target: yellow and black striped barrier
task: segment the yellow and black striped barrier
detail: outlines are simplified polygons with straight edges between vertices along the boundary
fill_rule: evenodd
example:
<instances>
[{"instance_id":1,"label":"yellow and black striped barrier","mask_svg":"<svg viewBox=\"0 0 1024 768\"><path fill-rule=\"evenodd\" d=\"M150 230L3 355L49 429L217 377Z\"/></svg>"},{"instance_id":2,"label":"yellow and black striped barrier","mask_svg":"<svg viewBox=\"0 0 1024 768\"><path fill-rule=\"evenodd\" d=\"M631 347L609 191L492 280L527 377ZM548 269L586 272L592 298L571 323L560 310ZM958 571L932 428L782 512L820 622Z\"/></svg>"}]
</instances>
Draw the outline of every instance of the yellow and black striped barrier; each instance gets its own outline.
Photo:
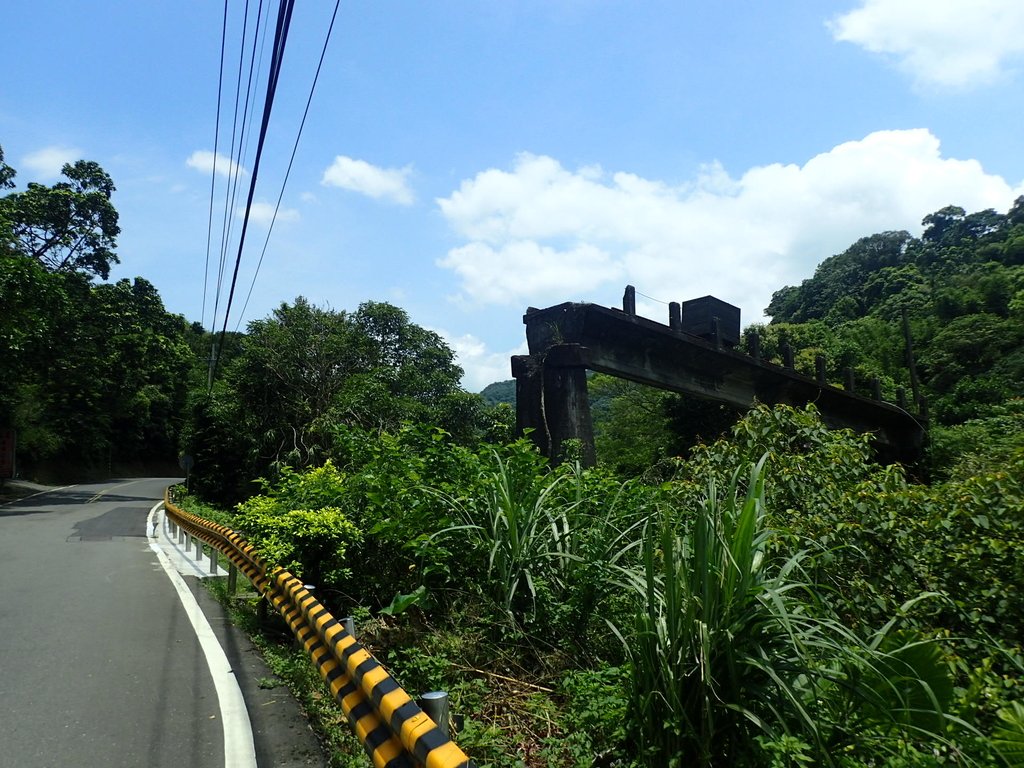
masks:
<instances>
[{"instance_id":1,"label":"yellow and black striped barrier","mask_svg":"<svg viewBox=\"0 0 1024 768\"><path fill-rule=\"evenodd\" d=\"M379 663L309 591L295 576L280 568L269 569L252 546L235 531L183 511L170 500L169 489L165 494L165 506L168 517L190 535L205 542L225 555L283 617L312 660L349 720L351 726L377 768L475 768L475 764L420 708Z\"/></svg>"}]
</instances>

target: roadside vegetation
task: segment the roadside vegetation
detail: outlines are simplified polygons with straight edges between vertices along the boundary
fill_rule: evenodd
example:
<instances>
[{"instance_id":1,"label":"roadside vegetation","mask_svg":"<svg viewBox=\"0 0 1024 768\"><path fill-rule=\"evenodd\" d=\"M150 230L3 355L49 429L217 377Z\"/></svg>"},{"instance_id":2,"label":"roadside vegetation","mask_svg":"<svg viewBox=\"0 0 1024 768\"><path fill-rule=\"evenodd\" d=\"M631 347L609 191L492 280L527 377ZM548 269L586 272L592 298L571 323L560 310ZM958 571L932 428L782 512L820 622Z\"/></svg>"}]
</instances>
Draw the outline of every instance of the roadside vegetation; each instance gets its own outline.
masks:
<instances>
[{"instance_id":1,"label":"roadside vegetation","mask_svg":"<svg viewBox=\"0 0 1024 768\"><path fill-rule=\"evenodd\" d=\"M226 340L215 380L209 384L210 334L165 310L155 289L142 278L106 283L118 231L110 178L93 162L66 165L62 182L18 190L0 156L0 287L6 310L0 322L0 427L17 429L23 474L86 476L171 465L180 453L195 458L186 508L242 531L271 561L297 573L336 614L355 616L359 638L412 694L441 688L451 693L458 742L481 766L875 766L889 768L1024 765L1024 197L1005 214L948 207L926 217L921 238L899 231L872 235L822 262L812 278L774 294L770 324L756 327L764 358L777 361L788 344L797 369L813 375L819 354L833 383L850 367L862 385L874 377L889 400L902 387L931 415L928 456L916 467L877 464L868 436L826 429L814 408L757 407L745 415L594 376L598 467L582 468L570 452L555 466L514 435L509 386L489 387L488 400L463 391L453 350L390 303L366 302L353 311L321 309L299 297ZM340 736L342 720L284 633L239 608L279 679L292 685L326 739L336 766L366 765L360 749ZM908 373L903 325L913 338L917 378Z\"/></svg>"},{"instance_id":2,"label":"roadside vegetation","mask_svg":"<svg viewBox=\"0 0 1024 768\"><path fill-rule=\"evenodd\" d=\"M656 484L619 478L603 468L583 469L570 462L550 470L526 442L466 449L438 429L407 427L387 436L347 431L347 454L305 473L286 472L236 509L232 523L273 559L305 575L319 574L318 593L336 612L359 616L359 637L411 692L447 689L463 722L457 741L484 765L830 765L853 766L1012 765L1024 731L1016 703L1024 699L1020 639L1024 634L1020 575L1024 570L1024 457L930 486L914 484L901 469L873 464L867 437L825 429L814 409L760 408L740 420L728 435L673 463L670 477Z\"/></svg>"}]
</instances>

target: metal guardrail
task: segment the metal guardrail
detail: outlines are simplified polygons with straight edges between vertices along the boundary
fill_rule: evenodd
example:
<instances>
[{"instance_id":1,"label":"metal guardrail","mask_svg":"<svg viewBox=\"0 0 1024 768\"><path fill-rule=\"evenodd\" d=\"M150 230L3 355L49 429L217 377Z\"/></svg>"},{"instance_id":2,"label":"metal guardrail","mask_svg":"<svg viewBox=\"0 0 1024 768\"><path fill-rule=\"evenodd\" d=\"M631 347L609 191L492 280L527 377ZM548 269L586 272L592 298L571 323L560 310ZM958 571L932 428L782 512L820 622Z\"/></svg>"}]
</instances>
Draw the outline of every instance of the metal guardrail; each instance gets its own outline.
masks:
<instances>
[{"instance_id":1,"label":"metal guardrail","mask_svg":"<svg viewBox=\"0 0 1024 768\"><path fill-rule=\"evenodd\" d=\"M333 617L295 576L281 568L270 568L257 554L254 548L235 531L186 512L171 502L169 489L164 493L167 518L182 531L220 551L253 585L282 616L315 665L336 700L340 705L374 765L379 768L477 768L475 764L415 702L368 651L359 644L341 621Z\"/></svg>"}]
</instances>

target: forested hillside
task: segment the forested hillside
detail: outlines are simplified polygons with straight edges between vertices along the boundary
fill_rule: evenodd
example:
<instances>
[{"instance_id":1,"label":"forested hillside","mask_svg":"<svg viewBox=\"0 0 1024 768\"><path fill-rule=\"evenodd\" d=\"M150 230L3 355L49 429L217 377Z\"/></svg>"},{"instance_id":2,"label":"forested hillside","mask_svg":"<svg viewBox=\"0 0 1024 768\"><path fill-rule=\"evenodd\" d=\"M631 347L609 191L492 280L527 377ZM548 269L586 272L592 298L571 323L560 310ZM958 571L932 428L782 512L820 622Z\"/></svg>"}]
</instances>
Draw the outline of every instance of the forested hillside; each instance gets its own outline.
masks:
<instances>
[{"instance_id":1,"label":"forested hillside","mask_svg":"<svg viewBox=\"0 0 1024 768\"><path fill-rule=\"evenodd\" d=\"M982 434L991 445L1019 444L1023 426L1019 399L1024 392L1024 198L1019 198L1006 215L990 210L969 214L952 205L925 217L923 234L919 239L904 231L879 233L860 239L843 252L825 259L808 280L776 291L767 310L772 322L748 326L740 345L749 350L756 332L764 358L782 364L782 345L792 346L796 370L814 377L816 356L825 356L829 382L842 387L845 368L851 368L862 394L870 395L869 380L879 378L884 398L895 402L898 387L906 391L912 403L917 399L931 420L931 467L942 476L955 456L971 451ZM597 375L590 386L602 405L595 413L599 455L611 465L632 473L642 472L661 457L684 454L697 438L712 439L735 418L716 407ZM907 355L904 321L910 334L918 381L916 394Z\"/></svg>"},{"instance_id":2,"label":"forested hillside","mask_svg":"<svg viewBox=\"0 0 1024 768\"><path fill-rule=\"evenodd\" d=\"M851 364L864 375L881 375L886 382L911 387L900 325L903 312L908 317L924 394L931 402L931 414L938 424L951 425L986 414L990 408L1024 392L1024 196L1004 215L991 210L969 214L952 205L925 217L923 235L917 239L904 232L886 232L861 239L844 252L825 260L803 284L776 291L766 313L772 316L767 338L825 352L834 369Z\"/></svg>"}]
</instances>

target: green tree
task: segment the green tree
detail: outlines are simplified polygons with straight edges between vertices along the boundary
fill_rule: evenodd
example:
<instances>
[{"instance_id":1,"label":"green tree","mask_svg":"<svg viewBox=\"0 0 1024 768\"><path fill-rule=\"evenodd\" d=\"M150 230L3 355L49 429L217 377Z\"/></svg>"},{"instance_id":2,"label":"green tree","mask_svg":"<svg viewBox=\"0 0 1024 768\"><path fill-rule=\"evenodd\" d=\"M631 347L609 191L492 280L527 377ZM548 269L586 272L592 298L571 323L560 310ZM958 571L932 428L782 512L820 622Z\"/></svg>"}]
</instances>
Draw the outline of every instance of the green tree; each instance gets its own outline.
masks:
<instances>
[{"instance_id":1,"label":"green tree","mask_svg":"<svg viewBox=\"0 0 1024 768\"><path fill-rule=\"evenodd\" d=\"M223 382L210 396L197 398L187 448L196 455L199 484L205 493L224 494L223 498L236 501L241 485L226 486L207 472L231 459L199 460L227 444L236 446L239 464L233 474L247 482L260 476L273 475L281 466L304 467L319 464L331 457L338 426L353 426L379 433L398 430L404 422L432 423L461 439L476 434L481 399L460 389L461 372L450 349L437 334L413 324L404 311L389 304L368 302L352 313L321 309L300 297L291 305L284 303L267 318L251 323L235 358L227 368Z\"/></svg>"},{"instance_id":2,"label":"green tree","mask_svg":"<svg viewBox=\"0 0 1024 768\"><path fill-rule=\"evenodd\" d=\"M798 287L785 287L774 294L766 312L776 322L798 322L826 318L832 307L841 301L845 304L842 319L862 316L866 310L865 284L868 276L882 268L902 266L911 260L911 246L915 240L907 231L889 231L860 239L844 252L826 259L817 267L813 278L806 280Z\"/></svg>"},{"instance_id":3,"label":"green tree","mask_svg":"<svg viewBox=\"0 0 1024 768\"><path fill-rule=\"evenodd\" d=\"M0 199L0 220L7 231L5 238L14 252L37 260L52 272L80 271L106 279L112 265L119 261L114 251L119 232L118 215L111 201L115 187L109 175L96 162L80 160L61 169L65 180L51 186L30 182L24 191L11 193ZM0 188L12 186L13 172L7 165L0 165Z\"/></svg>"},{"instance_id":4,"label":"green tree","mask_svg":"<svg viewBox=\"0 0 1024 768\"><path fill-rule=\"evenodd\" d=\"M62 432L54 426L52 405L49 399L50 382L56 374L60 340L72 311L71 287L65 275L50 274L36 261L8 253L0 253L0 294L3 298L4 309L0 316L0 424L17 429L20 457L43 457L55 454L61 446Z\"/></svg>"},{"instance_id":5,"label":"green tree","mask_svg":"<svg viewBox=\"0 0 1024 768\"><path fill-rule=\"evenodd\" d=\"M97 163L83 160L63 166L64 180L52 186L30 182L25 190L0 196L0 286L5 308L0 323L0 422L17 429L22 465L30 471L49 465L70 476L110 471L118 461L140 462L173 460L192 356L188 346L184 319L166 312L154 286L142 278L110 284L93 284L94 277L106 278L117 257L118 214L111 201L115 184ZM0 148L0 189L14 189L14 171L5 162Z\"/></svg>"},{"instance_id":6,"label":"green tree","mask_svg":"<svg viewBox=\"0 0 1024 768\"><path fill-rule=\"evenodd\" d=\"M192 354L187 341L188 326L183 317L166 312L156 288L143 277L94 286L88 321L92 327L97 355L95 376L105 383L100 408L110 414L112 453L123 458L157 458L168 461L174 457L184 412L189 371L192 363ZM112 372L104 376L103 370Z\"/></svg>"},{"instance_id":7,"label":"green tree","mask_svg":"<svg viewBox=\"0 0 1024 768\"><path fill-rule=\"evenodd\" d=\"M404 421L433 423L460 439L468 439L475 431L481 407L479 398L464 391L459 384L463 371L456 363L454 353L438 334L411 322L405 311L390 303L364 302L352 316L353 328L362 357L359 362L360 378L352 380L354 396L345 397L350 411L364 426L393 430ZM383 409L377 406L382 402L386 404Z\"/></svg>"}]
</instances>

